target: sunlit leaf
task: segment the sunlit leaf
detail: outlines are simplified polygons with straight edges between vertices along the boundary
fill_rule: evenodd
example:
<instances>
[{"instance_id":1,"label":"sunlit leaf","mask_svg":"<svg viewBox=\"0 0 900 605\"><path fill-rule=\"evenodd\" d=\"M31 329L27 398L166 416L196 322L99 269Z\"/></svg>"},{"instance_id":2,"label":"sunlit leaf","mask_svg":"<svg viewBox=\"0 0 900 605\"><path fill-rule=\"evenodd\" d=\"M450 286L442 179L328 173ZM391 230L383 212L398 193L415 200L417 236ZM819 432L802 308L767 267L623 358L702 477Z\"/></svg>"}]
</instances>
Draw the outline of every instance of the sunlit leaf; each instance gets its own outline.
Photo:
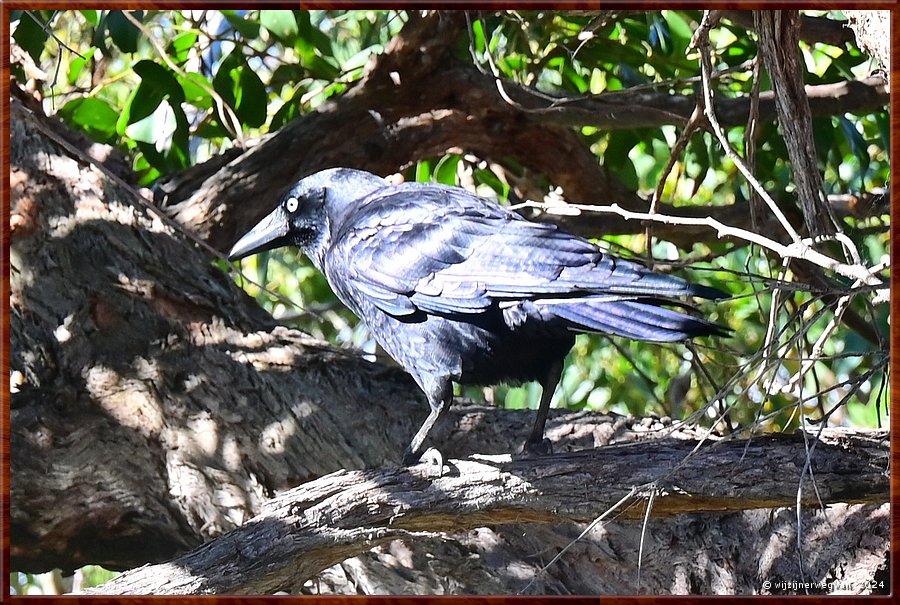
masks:
<instances>
[{"instance_id":1,"label":"sunlit leaf","mask_svg":"<svg viewBox=\"0 0 900 605\"><path fill-rule=\"evenodd\" d=\"M79 10L79 11L86 21L93 26L97 26L100 21L100 15L98 10Z\"/></svg>"},{"instance_id":2,"label":"sunlit leaf","mask_svg":"<svg viewBox=\"0 0 900 605\"><path fill-rule=\"evenodd\" d=\"M260 10L260 24L281 40L290 40L298 34L298 26L293 13L289 10Z\"/></svg>"},{"instance_id":3,"label":"sunlit leaf","mask_svg":"<svg viewBox=\"0 0 900 605\"><path fill-rule=\"evenodd\" d=\"M91 97L86 98L78 98L70 101L60 108L59 113L69 124L83 130L101 142L108 142L116 134L116 122L119 116L113 108L102 100Z\"/></svg>"},{"instance_id":4,"label":"sunlit leaf","mask_svg":"<svg viewBox=\"0 0 900 605\"><path fill-rule=\"evenodd\" d=\"M436 182L452 186L457 184L457 168L461 158L457 155L449 155L442 158L438 163L434 172L434 179Z\"/></svg>"}]
</instances>

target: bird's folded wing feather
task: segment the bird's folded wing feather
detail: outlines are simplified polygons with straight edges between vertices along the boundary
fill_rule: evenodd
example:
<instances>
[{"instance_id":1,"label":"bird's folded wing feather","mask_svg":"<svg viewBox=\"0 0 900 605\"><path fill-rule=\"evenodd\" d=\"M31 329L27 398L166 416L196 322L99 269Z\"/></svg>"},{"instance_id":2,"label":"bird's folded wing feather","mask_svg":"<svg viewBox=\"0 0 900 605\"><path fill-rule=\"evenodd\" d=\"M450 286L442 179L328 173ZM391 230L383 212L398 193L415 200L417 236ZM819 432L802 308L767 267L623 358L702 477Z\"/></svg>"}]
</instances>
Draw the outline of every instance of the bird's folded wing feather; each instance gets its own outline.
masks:
<instances>
[{"instance_id":1,"label":"bird's folded wing feather","mask_svg":"<svg viewBox=\"0 0 900 605\"><path fill-rule=\"evenodd\" d=\"M554 225L528 222L509 211L461 191L434 186L403 189L363 206L346 227L338 229L329 258L330 269L343 271L355 287L386 313L405 316L419 310L432 313L478 313L497 301L528 300L548 302L582 296L608 296L610 300L625 300L640 297L661 297L691 294L690 286L681 280L653 273L636 264L614 258L587 241L558 230Z\"/></svg>"}]
</instances>

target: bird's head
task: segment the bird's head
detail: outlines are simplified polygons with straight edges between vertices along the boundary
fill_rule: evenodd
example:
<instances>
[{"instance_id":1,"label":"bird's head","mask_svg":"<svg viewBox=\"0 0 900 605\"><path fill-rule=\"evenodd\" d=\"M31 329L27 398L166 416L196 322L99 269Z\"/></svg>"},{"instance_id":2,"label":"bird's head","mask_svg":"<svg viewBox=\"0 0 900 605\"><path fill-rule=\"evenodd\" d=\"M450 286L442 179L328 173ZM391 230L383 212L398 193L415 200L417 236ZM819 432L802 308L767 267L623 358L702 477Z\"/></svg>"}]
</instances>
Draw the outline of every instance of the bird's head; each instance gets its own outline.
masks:
<instances>
[{"instance_id":1,"label":"bird's head","mask_svg":"<svg viewBox=\"0 0 900 605\"><path fill-rule=\"evenodd\" d=\"M319 172L301 179L284 194L275 209L235 243L228 255L229 260L236 260L253 254L287 245L294 245L307 255L318 266L330 240L333 229L340 226L347 215L360 201L371 193L389 185L383 179L367 172L344 168L334 168Z\"/></svg>"}]
</instances>

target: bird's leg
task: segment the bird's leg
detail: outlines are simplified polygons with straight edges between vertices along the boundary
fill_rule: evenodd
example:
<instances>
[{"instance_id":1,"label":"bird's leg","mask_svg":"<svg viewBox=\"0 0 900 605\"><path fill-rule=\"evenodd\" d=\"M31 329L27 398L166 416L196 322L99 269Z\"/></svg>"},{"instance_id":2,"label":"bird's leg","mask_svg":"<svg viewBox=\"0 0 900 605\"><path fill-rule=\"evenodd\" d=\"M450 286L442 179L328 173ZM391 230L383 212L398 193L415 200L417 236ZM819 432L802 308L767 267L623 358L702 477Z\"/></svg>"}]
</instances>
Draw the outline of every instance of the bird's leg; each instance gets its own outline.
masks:
<instances>
[{"instance_id":1,"label":"bird's leg","mask_svg":"<svg viewBox=\"0 0 900 605\"><path fill-rule=\"evenodd\" d=\"M541 381L542 389L541 399L532 431L524 446L524 452L535 454L547 454L552 453L552 445L549 439L544 438L545 425L552 397L561 378L563 367L563 360L559 360L551 366L546 377Z\"/></svg>"},{"instance_id":2,"label":"bird's leg","mask_svg":"<svg viewBox=\"0 0 900 605\"><path fill-rule=\"evenodd\" d=\"M443 379L434 388L426 391L430 407L430 413L414 436L410 444L403 453L402 463L405 467L417 464L423 458L422 446L428 434L436 422L446 414L452 399L452 382L448 379ZM442 455L435 449L431 447L428 451L430 458L434 459L434 464L442 466Z\"/></svg>"}]
</instances>

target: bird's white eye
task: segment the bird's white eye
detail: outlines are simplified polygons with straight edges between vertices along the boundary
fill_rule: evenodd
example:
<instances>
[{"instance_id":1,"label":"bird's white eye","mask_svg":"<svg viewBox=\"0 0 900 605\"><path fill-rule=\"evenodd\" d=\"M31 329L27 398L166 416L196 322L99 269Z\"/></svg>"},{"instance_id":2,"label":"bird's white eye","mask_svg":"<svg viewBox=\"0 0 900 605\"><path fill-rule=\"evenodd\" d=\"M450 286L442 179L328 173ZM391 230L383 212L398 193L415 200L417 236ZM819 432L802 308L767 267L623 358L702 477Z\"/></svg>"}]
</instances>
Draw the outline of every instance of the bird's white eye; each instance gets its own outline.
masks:
<instances>
[{"instance_id":1,"label":"bird's white eye","mask_svg":"<svg viewBox=\"0 0 900 605\"><path fill-rule=\"evenodd\" d=\"M299 200L295 197L291 197L286 200L285 205L285 209L290 213L296 212L299 206Z\"/></svg>"}]
</instances>

